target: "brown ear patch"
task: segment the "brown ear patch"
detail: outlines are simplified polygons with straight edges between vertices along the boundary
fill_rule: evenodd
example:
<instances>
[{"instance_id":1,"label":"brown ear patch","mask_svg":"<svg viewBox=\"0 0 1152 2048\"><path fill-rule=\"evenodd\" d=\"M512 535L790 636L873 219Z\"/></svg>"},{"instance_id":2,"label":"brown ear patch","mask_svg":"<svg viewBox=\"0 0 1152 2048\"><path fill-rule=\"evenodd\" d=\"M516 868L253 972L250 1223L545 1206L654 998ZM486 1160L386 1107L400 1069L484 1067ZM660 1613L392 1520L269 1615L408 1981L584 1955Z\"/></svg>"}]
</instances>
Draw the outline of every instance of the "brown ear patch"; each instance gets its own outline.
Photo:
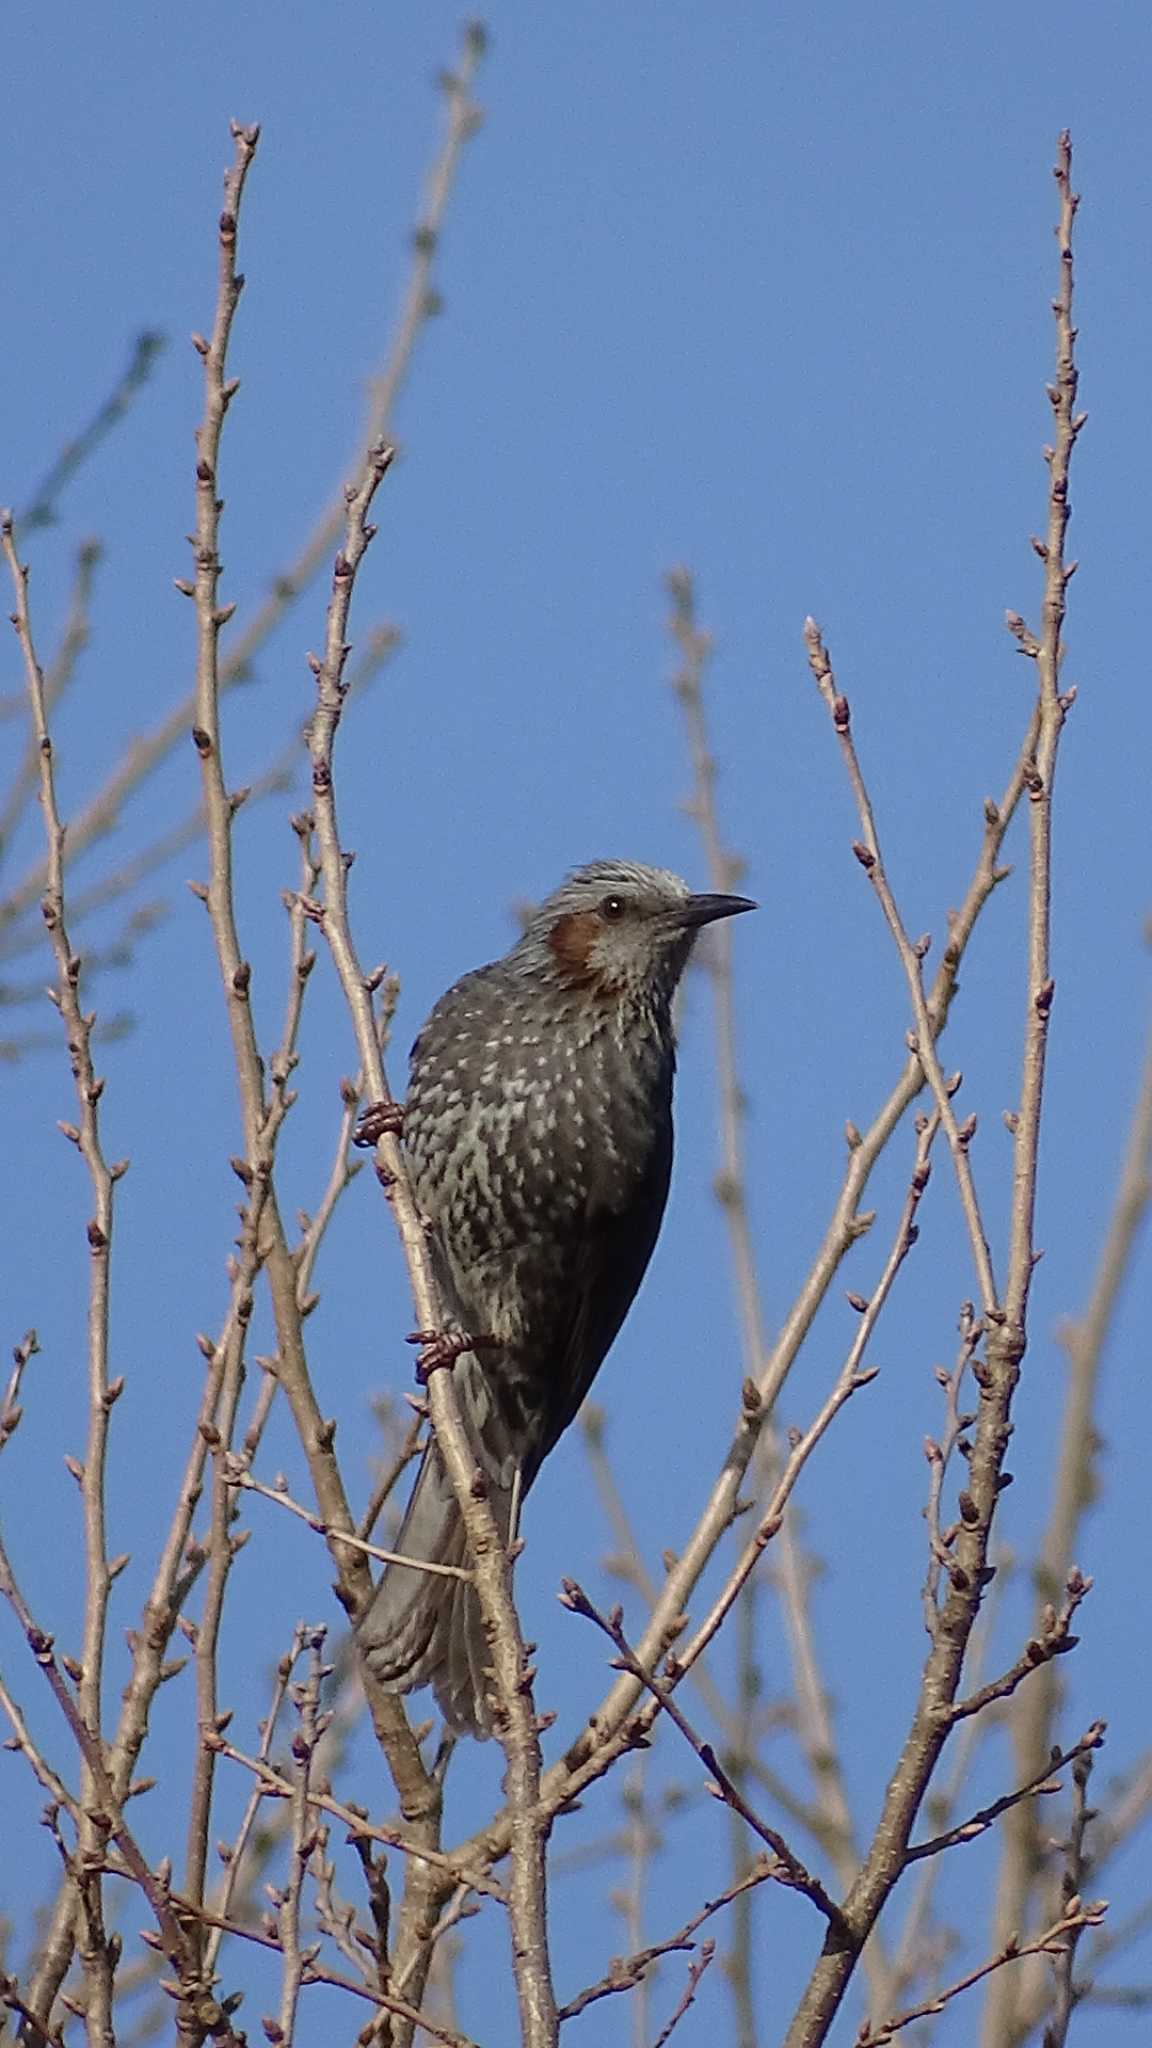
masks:
<instances>
[{"instance_id":1,"label":"brown ear patch","mask_svg":"<svg viewBox=\"0 0 1152 2048\"><path fill-rule=\"evenodd\" d=\"M567 912L556 920L548 936L548 942L563 980L572 987L590 988L599 985L600 978L591 964L591 955L601 928L601 919L596 911Z\"/></svg>"}]
</instances>

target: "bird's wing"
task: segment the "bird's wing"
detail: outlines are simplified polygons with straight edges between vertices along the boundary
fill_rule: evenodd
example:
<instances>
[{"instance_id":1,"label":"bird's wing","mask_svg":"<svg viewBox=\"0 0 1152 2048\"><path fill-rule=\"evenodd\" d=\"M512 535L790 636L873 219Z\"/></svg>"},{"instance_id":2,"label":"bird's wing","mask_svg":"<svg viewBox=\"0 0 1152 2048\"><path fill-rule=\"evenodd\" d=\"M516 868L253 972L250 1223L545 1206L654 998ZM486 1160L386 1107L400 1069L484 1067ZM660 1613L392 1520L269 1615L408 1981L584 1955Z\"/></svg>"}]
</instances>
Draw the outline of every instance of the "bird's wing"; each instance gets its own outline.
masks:
<instances>
[{"instance_id":1,"label":"bird's wing","mask_svg":"<svg viewBox=\"0 0 1152 2048\"><path fill-rule=\"evenodd\" d=\"M657 1239L666 1202L671 1168L671 1135L657 1147L634 1198L623 1213L601 1209L589 1215L575 1255L565 1313L547 1369L546 1409L539 1446L525 1473L525 1490L541 1463L576 1416L626 1316L642 1280Z\"/></svg>"}]
</instances>

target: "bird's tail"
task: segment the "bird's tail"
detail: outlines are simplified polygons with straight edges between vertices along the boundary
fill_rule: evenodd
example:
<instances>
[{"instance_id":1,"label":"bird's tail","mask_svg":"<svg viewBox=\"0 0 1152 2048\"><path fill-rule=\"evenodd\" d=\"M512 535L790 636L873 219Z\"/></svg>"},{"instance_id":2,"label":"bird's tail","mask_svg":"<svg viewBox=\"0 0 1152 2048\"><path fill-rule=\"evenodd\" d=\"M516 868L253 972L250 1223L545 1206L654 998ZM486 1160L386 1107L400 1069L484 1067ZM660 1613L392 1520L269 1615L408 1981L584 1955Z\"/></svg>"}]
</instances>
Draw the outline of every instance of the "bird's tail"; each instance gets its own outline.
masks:
<instances>
[{"instance_id":1,"label":"bird's tail","mask_svg":"<svg viewBox=\"0 0 1152 2048\"><path fill-rule=\"evenodd\" d=\"M454 1574L395 1563L387 1565L375 1596L356 1628L370 1672L387 1690L404 1693L431 1683L445 1721L452 1730L484 1737L491 1732L489 1653L479 1601L471 1582ZM453 1490L435 1444L425 1454L395 1547L398 1554L429 1564L460 1568L468 1562L465 1531ZM502 1540L508 1541L513 1513L513 1491L491 1484L489 1496Z\"/></svg>"}]
</instances>

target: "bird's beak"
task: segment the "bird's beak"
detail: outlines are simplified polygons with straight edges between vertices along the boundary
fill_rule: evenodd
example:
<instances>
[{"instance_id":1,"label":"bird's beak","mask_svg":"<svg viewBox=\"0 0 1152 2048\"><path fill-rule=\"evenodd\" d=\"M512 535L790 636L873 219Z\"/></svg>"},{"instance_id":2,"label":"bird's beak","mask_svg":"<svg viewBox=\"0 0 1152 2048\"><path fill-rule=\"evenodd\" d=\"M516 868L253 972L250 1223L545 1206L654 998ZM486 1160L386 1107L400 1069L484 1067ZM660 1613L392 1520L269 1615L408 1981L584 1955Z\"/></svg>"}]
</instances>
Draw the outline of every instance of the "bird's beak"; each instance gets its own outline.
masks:
<instances>
[{"instance_id":1,"label":"bird's beak","mask_svg":"<svg viewBox=\"0 0 1152 2048\"><path fill-rule=\"evenodd\" d=\"M677 914L677 921L686 928L697 928L713 921L756 909L758 905L752 900L736 895L713 893L702 893L690 895Z\"/></svg>"}]
</instances>

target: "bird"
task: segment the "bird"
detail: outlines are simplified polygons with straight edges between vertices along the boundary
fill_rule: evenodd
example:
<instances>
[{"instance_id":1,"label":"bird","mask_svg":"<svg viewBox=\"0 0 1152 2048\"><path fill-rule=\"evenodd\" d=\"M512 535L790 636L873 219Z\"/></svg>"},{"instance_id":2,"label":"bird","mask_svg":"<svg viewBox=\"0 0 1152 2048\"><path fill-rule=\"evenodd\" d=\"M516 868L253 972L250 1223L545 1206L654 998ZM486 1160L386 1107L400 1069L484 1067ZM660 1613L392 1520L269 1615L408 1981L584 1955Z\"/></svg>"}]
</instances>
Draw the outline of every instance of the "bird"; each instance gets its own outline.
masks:
<instances>
[{"instance_id":1,"label":"bird","mask_svg":"<svg viewBox=\"0 0 1152 2048\"><path fill-rule=\"evenodd\" d=\"M576 1416L634 1300L657 1240L668 1193L673 1154L674 996L702 926L758 907L742 895L694 892L672 871L606 858L577 867L529 916L519 939L502 957L463 976L437 1001L412 1048L408 1091L401 1112L402 1145L415 1198L424 1218L447 1331L459 1333L450 1366L463 1422L504 1542L514 1541L522 1505L546 1457ZM356 1629L367 1667L386 1690L404 1693L430 1684L448 1729L484 1738L493 1728L488 1652L477 1593L460 1571L434 1572L391 1561ZM467 1541L457 1501L433 1438L424 1452L393 1554L442 1566L467 1566Z\"/></svg>"}]
</instances>

